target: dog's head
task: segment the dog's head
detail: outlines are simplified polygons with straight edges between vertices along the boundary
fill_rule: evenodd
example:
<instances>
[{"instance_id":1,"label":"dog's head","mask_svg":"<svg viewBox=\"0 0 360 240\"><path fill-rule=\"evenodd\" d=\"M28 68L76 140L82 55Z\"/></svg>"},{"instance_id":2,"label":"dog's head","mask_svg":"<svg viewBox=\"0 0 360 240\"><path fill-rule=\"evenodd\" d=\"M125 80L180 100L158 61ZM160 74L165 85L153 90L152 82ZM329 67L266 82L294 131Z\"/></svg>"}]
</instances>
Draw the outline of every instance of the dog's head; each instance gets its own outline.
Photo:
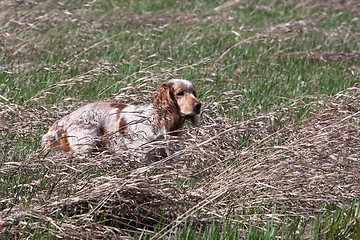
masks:
<instances>
[{"instance_id":1,"label":"dog's head","mask_svg":"<svg viewBox=\"0 0 360 240\"><path fill-rule=\"evenodd\" d=\"M154 104L154 108L162 111L163 113L164 110L168 113L176 115L180 119L189 119L193 126L195 126L198 124L198 120L197 116L200 112L201 108L201 102L197 98L196 88L190 81L182 79L173 79L163 84L155 96Z\"/></svg>"}]
</instances>

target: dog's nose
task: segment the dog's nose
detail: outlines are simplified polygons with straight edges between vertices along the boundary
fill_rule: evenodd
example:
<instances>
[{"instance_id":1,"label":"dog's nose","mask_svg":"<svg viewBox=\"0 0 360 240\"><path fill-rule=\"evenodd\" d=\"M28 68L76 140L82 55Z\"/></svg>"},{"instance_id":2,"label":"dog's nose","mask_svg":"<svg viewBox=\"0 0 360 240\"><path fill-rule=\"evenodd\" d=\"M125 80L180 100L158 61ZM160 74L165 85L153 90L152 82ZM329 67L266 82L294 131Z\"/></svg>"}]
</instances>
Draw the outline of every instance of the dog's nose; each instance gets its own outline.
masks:
<instances>
[{"instance_id":1,"label":"dog's nose","mask_svg":"<svg viewBox=\"0 0 360 240\"><path fill-rule=\"evenodd\" d=\"M199 114L201 109L201 102L196 102L194 105L194 112L197 114Z\"/></svg>"}]
</instances>

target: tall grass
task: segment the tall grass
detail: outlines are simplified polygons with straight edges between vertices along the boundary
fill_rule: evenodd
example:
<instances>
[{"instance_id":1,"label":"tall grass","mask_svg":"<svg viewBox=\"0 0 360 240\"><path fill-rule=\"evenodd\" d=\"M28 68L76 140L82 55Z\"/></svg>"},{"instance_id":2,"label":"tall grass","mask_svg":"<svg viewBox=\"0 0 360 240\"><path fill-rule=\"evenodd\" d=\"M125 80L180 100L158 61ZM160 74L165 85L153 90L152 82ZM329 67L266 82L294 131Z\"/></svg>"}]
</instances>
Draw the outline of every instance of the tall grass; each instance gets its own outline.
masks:
<instances>
[{"instance_id":1,"label":"tall grass","mask_svg":"<svg viewBox=\"0 0 360 240\"><path fill-rule=\"evenodd\" d=\"M305 2L268 0L260 1L171 1L167 0L151 1L47 1L1 1L0 7L0 238L106 238L127 237L137 239L279 239L360 239L358 195L360 187L358 176L359 162L359 103L359 6L356 0L341 2L333 0L325 2L310 0ZM203 105L202 126L197 129L186 129L179 162L143 162L131 152L109 155L104 153L84 159L77 159L63 153L40 153L40 138L57 119L84 103L101 100L141 104L150 102L159 84L170 78L186 78L195 83Z\"/></svg>"}]
</instances>

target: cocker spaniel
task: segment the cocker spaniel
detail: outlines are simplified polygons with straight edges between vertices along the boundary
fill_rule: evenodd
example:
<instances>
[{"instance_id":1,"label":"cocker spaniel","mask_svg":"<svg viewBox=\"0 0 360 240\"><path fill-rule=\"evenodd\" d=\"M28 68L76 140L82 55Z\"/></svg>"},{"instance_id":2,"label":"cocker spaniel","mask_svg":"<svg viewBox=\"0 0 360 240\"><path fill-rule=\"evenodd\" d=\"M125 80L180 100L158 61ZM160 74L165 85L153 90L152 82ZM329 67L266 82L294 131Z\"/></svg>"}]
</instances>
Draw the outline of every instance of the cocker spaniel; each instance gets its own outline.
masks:
<instances>
[{"instance_id":1,"label":"cocker spaniel","mask_svg":"<svg viewBox=\"0 0 360 240\"><path fill-rule=\"evenodd\" d=\"M172 79L162 85L155 95L153 103L148 105L128 105L119 103L101 102L90 103L65 116L53 124L49 131L42 138L41 144L44 151L54 147L59 147L62 151L74 153L76 155L87 155L96 150L107 148L116 151L120 149L134 149L158 140L163 140L170 136L177 136L181 134L181 129L187 119L195 127L198 123L197 115L201 112L201 102L197 99L197 95L195 87L190 81L181 79Z\"/></svg>"}]
</instances>

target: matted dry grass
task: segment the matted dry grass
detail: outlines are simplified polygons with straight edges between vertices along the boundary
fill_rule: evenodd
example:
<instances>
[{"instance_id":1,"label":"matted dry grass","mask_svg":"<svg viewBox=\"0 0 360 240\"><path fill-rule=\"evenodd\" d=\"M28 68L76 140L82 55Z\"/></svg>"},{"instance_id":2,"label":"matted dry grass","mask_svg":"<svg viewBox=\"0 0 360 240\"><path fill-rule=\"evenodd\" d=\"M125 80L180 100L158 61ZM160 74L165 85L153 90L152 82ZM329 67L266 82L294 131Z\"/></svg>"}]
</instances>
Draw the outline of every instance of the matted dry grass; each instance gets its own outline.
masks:
<instances>
[{"instance_id":1,"label":"matted dry grass","mask_svg":"<svg viewBox=\"0 0 360 240\"><path fill-rule=\"evenodd\" d=\"M354 86L326 100L320 100L307 104L297 100L292 106L264 115L254 113L255 118L244 121L237 121L227 117L225 109L238 109L237 103L233 97L243 97L234 92L224 93L220 102L205 102L201 128L189 129L181 142L180 161L165 159L156 162L142 161L133 151L111 154L103 152L86 159L78 159L59 152L42 157L39 151L29 154L23 162L8 162L0 167L1 175L23 171L28 174L44 173L43 178L24 184L23 188L32 190L33 194L25 208L20 199L3 199L1 203L0 219L0 229L18 237L26 230L49 231L56 236L65 238L104 237L128 237L129 233L136 232L141 233L146 227L145 234L152 234L155 225L161 221L165 225L154 238L170 234L173 229L187 221L203 224L212 221L220 221L227 216L250 222L265 221L274 216L281 222L284 216L316 217L323 209L325 203L336 203L343 207L360 196L360 118L360 87ZM2 130L11 125L7 131L16 135L35 135L35 128L45 122L52 123L58 116L58 111L38 110L1 103L1 121L13 124L0 124ZM299 113L300 109L307 109L309 116L303 123L293 123L294 115ZM1 145L11 145L16 139L2 138ZM261 210L259 214L245 214L253 209ZM281 122L282 127L274 127L274 121ZM138 83L138 90L149 90ZM21 150L9 149L9 154ZM45 224L39 225L39 220Z\"/></svg>"},{"instance_id":2,"label":"matted dry grass","mask_svg":"<svg viewBox=\"0 0 360 240\"><path fill-rule=\"evenodd\" d=\"M6 160L25 158L23 162L7 161L0 165L0 182L5 177L30 176L25 185L9 186L9 192L24 191L28 193L25 197L17 194L0 195L0 232L8 232L10 236L19 237L25 232L34 235L35 231L48 232L59 238L127 238L133 233L154 234L156 224L162 222L161 231L154 235L154 239L170 235L172 230L188 221L193 221L199 225L211 222L220 222L226 217L251 224L274 217L280 223L286 216L297 216L305 219L316 218L326 203L336 203L342 208L360 197L360 101L360 86L354 86L329 98L314 96L315 100L307 104L300 99L293 100L292 106L279 106L277 111L264 114L255 110L244 117L246 121L235 120L228 117L228 111L241 111L239 104L245 96L237 91L225 92L216 101L214 96L203 97L204 107L199 128L188 128L182 141L175 144L181 145L180 160L163 159L155 162L144 161L133 151L112 154L104 152L85 159L78 159L57 151L45 156L39 151L24 151L21 140L38 142L42 131L81 103L53 94L54 89L66 90L74 86L95 81L117 68L96 59L96 62L86 62L91 70L78 76L60 81L37 93L27 103L35 102L43 108L27 108L4 99L0 103L0 146ZM29 1L3 1L0 6L10 9L2 14L3 19L9 19L6 26L18 26L19 35L0 32L4 44L1 48L15 58L28 60L18 65L0 66L2 70L12 74L34 70L32 60L48 50L45 44L35 44L32 37L21 39L26 29L42 30L61 22L91 26L93 22L84 22L84 12L75 12L70 15L63 9L50 11L53 3ZM213 10L224 11L223 15L208 13L202 15L168 12L152 15L146 13L130 16L119 16L121 22L134 25L146 23L156 26L174 22L189 24L216 24L224 20L231 21L226 14L233 7L240 7L245 2L229 0ZM153 85L173 76L177 71L193 67L188 65L164 69L158 74L143 70L143 74L151 77L128 80L137 77L138 71L121 80L130 81L111 100L133 103L149 103L155 90ZM217 59L206 58L196 64L211 62L215 64L235 48L252 41L292 41L293 37L317 29L317 22L313 18L278 24L224 49ZM275 56L284 57L291 55L305 56L314 61L359 63L359 52L326 52L321 45L311 51L293 53L290 48L275 52ZM358 1L322 0L307 0L298 4L296 8L310 9L324 7L335 10L350 10L356 14L360 13ZM94 36L86 34L95 43L86 45L71 58L60 64L67 66L91 49L100 46L109 39L96 41ZM17 4L32 6L37 11L45 13L40 17L25 10L18 12L19 18L11 17ZM328 33L341 40L348 39L346 33L351 32L346 25ZM61 105L43 105L48 97L61 97ZM55 71L62 66L39 67L38 71ZM294 122L298 114L304 114L303 123ZM113 22L109 21L104 27L111 29ZM351 41L356 41L358 36L350 34Z\"/></svg>"}]
</instances>

